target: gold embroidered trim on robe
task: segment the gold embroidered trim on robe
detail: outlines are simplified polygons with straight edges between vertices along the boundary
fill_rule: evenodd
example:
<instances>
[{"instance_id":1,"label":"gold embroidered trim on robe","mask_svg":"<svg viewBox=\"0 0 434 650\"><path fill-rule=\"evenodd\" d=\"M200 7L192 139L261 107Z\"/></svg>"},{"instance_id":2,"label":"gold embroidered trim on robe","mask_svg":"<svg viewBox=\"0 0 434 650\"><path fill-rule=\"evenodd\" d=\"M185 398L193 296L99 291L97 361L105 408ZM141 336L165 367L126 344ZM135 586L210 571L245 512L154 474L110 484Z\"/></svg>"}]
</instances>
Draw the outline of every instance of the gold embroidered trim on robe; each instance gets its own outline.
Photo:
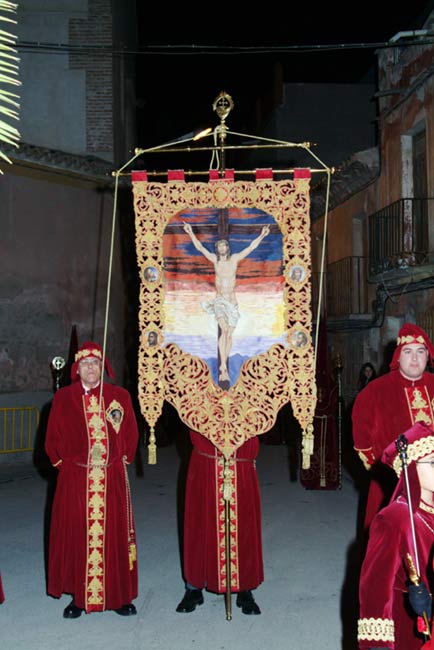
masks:
<instances>
[{"instance_id":1,"label":"gold embroidered trim on robe","mask_svg":"<svg viewBox=\"0 0 434 650\"><path fill-rule=\"evenodd\" d=\"M434 417L429 394L425 385L420 387L406 387L404 388L406 396L412 424L414 424L419 421L424 422L429 426L434 427Z\"/></svg>"},{"instance_id":2,"label":"gold embroidered trim on robe","mask_svg":"<svg viewBox=\"0 0 434 650\"><path fill-rule=\"evenodd\" d=\"M229 473L225 474L225 460L223 456L219 456L215 464L216 470L216 496L217 520L218 524L217 529L217 541L218 551L217 555L218 569L218 581L219 591L225 591L227 584L226 577L227 573L226 560L226 528L225 511L226 501L225 496L229 498L229 506L230 564L230 583L231 591L239 591L239 559L238 536L238 510L237 487L237 476L236 463L232 458L228 462L228 467ZM228 481L230 484L228 489Z\"/></svg>"},{"instance_id":3,"label":"gold embroidered trim on robe","mask_svg":"<svg viewBox=\"0 0 434 650\"><path fill-rule=\"evenodd\" d=\"M370 618L363 618L358 620L358 640L394 642L395 638L394 633L394 622L392 619Z\"/></svg>"},{"instance_id":4,"label":"gold embroidered trim on robe","mask_svg":"<svg viewBox=\"0 0 434 650\"><path fill-rule=\"evenodd\" d=\"M106 418L111 424L116 432L119 433L121 425L123 421L124 417L124 409L122 405L118 401L114 399L110 403L106 411Z\"/></svg>"},{"instance_id":5,"label":"gold embroidered trim on robe","mask_svg":"<svg viewBox=\"0 0 434 650\"><path fill-rule=\"evenodd\" d=\"M370 470L374 464L376 460L372 447L370 447L365 449L361 449L355 448L355 450L358 454L366 470Z\"/></svg>"},{"instance_id":6,"label":"gold embroidered trim on robe","mask_svg":"<svg viewBox=\"0 0 434 650\"><path fill-rule=\"evenodd\" d=\"M414 424L418 421L426 423L429 427L434 428L434 417L433 410L428 391L426 386L418 387L406 387L404 388L412 424ZM408 463L415 461L430 453L434 452L434 432L433 435L414 442L408 446L406 451ZM399 454L393 464L393 468L399 478L402 470L402 462Z\"/></svg>"},{"instance_id":7,"label":"gold embroidered trim on robe","mask_svg":"<svg viewBox=\"0 0 434 650\"><path fill-rule=\"evenodd\" d=\"M105 537L107 472L106 467L108 460L108 440L106 424L104 417L104 402L101 407L95 395L83 395L83 404L88 436L89 446L87 476L87 550L85 600L85 606L86 612L105 610Z\"/></svg>"},{"instance_id":8,"label":"gold embroidered trim on robe","mask_svg":"<svg viewBox=\"0 0 434 650\"><path fill-rule=\"evenodd\" d=\"M406 450L407 460L407 464L418 460L430 454L434 453L434 431L432 436L428 436L409 444ZM393 468L399 478L401 474L402 470L402 462L399 454L393 463Z\"/></svg>"},{"instance_id":9,"label":"gold embroidered trim on robe","mask_svg":"<svg viewBox=\"0 0 434 650\"><path fill-rule=\"evenodd\" d=\"M128 473L127 468L127 457L123 455L123 463L125 480L126 498L127 527L128 533L128 546L129 566L129 570L132 571L134 567L134 564L137 560L137 552L135 532L131 497L131 493Z\"/></svg>"}]
</instances>

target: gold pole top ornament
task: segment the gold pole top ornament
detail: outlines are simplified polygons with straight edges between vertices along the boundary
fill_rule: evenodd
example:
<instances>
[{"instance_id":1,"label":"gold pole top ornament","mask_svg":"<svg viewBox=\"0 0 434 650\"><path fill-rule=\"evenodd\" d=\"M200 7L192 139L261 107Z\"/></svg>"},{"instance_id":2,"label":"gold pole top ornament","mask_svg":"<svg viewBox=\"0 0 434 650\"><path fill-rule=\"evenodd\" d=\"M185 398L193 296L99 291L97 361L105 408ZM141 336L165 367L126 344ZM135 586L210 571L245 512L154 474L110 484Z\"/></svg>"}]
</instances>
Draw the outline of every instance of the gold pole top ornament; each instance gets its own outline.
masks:
<instances>
[{"instance_id":1,"label":"gold pole top ornament","mask_svg":"<svg viewBox=\"0 0 434 650\"><path fill-rule=\"evenodd\" d=\"M234 103L230 95L224 91L219 93L212 106L214 111L216 112L222 123L224 123L226 119L234 107Z\"/></svg>"},{"instance_id":2,"label":"gold pole top ornament","mask_svg":"<svg viewBox=\"0 0 434 650\"><path fill-rule=\"evenodd\" d=\"M219 171L220 175L223 175L226 167L225 158L225 143L228 127L225 122L226 119L234 107L234 103L230 95L224 91L221 91L213 103L213 109L217 114L220 119L220 124L214 129L215 139L218 135L219 141L220 152Z\"/></svg>"}]
</instances>

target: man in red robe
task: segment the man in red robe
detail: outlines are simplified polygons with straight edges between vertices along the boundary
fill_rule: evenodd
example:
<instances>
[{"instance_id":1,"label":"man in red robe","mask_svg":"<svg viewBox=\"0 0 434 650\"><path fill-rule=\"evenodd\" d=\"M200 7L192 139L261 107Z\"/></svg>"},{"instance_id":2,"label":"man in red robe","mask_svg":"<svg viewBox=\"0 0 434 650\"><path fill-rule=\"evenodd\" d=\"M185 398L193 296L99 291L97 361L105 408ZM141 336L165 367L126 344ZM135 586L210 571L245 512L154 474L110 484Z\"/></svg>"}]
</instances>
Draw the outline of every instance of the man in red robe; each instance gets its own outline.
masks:
<instances>
[{"instance_id":1,"label":"man in red robe","mask_svg":"<svg viewBox=\"0 0 434 650\"><path fill-rule=\"evenodd\" d=\"M396 473L399 479L392 501L375 516L371 524L368 547L362 567L359 590L360 611L358 623L358 645L360 650L421 650L429 631L429 622L432 606L429 594L432 590L432 556L434 544L434 431L424 423L418 422L403 434L406 444L398 451L394 440L385 450L382 458ZM420 611L414 611L411 591L419 582L425 587L427 596ZM405 457L401 458L402 449Z\"/></svg>"},{"instance_id":2,"label":"man in red robe","mask_svg":"<svg viewBox=\"0 0 434 650\"><path fill-rule=\"evenodd\" d=\"M193 449L188 468L184 524L184 577L186 585L185 595L177 607L177 612L190 613L203 603L203 588L219 594L227 592L226 573L226 542L225 538L224 457L208 439L196 432L190 431ZM254 437L245 442L237 451L229 466L231 471L230 518L230 563L231 569L230 590L237 593L236 603L244 614L261 614L252 592L263 580L263 567L261 529L261 512L259 486L255 464L259 448L258 438Z\"/></svg>"},{"instance_id":3,"label":"man in red robe","mask_svg":"<svg viewBox=\"0 0 434 650\"><path fill-rule=\"evenodd\" d=\"M64 593L71 594L73 599L63 612L64 618L78 618L82 612L113 610L124 616L135 614L136 610L131 601L137 597L137 571L135 531L127 469L134 457L138 440L138 430L130 395L125 389L106 382L101 383L103 353L100 345L87 341L77 351L71 371L72 384L58 390L54 397L48 423L45 448L52 464L58 471L58 475L50 529L48 580L48 594L58 598ZM113 378L113 372L106 358L105 365L108 376Z\"/></svg>"},{"instance_id":4,"label":"man in red robe","mask_svg":"<svg viewBox=\"0 0 434 650\"><path fill-rule=\"evenodd\" d=\"M365 515L365 530L367 531L374 516L389 501L396 484L396 478L391 470L380 462L383 450L402 433L419 421L424 422L429 426L434 426L433 404L434 392L434 375L426 372L427 362L433 363L434 355L434 346L423 329L411 323L405 323L400 330L397 339L397 345L390 366L390 372L372 381L357 395L352 411L354 447L366 468L370 471L371 477Z\"/></svg>"}]
</instances>

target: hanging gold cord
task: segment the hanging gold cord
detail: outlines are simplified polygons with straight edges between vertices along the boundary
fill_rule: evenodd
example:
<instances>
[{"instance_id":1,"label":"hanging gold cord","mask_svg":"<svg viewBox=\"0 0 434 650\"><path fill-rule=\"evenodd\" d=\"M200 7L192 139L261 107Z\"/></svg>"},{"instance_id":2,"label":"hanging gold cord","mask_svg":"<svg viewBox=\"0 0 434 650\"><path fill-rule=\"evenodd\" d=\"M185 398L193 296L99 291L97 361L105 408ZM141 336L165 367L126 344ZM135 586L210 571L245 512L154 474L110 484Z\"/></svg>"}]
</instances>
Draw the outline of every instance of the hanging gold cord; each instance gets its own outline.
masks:
<instances>
[{"instance_id":1,"label":"hanging gold cord","mask_svg":"<svg viewBox=\"0 0 434 650\"><path fill-rule=\"evenodd\" d=\"M316 372L317 351L319 335L319 329L323 295L323 284L325 264L328 221L328 212L331 178L331 170L327 170L327 182L326 197L324 219L323 237L322 246L319 280L319 288L317 310L316 328L315 337L314 367Z\"/></svg>"},{"instance_id":2,"label":"hanging gold cord","mask_svg":"<svg viewBox=\"0 0 434 650\"><path fill-rule=\"evenodd\" d=\"M110 240L109 259L107 279L107 285L106 302L104 324L103 331L102 354L102 362L99 401L100 414L104 419L104 413L101 413L102 405L103 387L105 368L106 347L110 299L112 272L115 235L118 192L119 177L122 172L139 154L135 154L130 160L121 167L118 171L113 174L115 177L114 198L112 218L111 238Z\"/></svg>"}]
</instances>

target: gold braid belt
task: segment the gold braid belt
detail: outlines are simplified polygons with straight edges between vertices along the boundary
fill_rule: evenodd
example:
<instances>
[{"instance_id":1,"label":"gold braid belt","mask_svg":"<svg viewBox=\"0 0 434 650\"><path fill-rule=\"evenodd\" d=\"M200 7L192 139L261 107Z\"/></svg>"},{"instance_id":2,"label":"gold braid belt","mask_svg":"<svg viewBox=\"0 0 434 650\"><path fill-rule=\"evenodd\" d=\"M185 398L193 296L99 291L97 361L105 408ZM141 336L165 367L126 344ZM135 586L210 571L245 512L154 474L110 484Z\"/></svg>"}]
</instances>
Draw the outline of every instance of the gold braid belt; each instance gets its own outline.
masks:
<instances>
[{"instance_id":1,"label":"gold braid belt","mask_svg":"<svg viewBox=\"0 0 434 650\"><path fill-rule=\"evenodd\" d=\"M225 457L221 454L215 453L214 455L205 453L205 452L200 451L195 448L193 448L193 452L204 457L209 458L214 460L218 460L223 458ZM242 458L235 457L230 459L231 461L240 462L249 462L253 464L254 465L256 465L256 459L252 459Z\"/></svg>"}]
</instances>

